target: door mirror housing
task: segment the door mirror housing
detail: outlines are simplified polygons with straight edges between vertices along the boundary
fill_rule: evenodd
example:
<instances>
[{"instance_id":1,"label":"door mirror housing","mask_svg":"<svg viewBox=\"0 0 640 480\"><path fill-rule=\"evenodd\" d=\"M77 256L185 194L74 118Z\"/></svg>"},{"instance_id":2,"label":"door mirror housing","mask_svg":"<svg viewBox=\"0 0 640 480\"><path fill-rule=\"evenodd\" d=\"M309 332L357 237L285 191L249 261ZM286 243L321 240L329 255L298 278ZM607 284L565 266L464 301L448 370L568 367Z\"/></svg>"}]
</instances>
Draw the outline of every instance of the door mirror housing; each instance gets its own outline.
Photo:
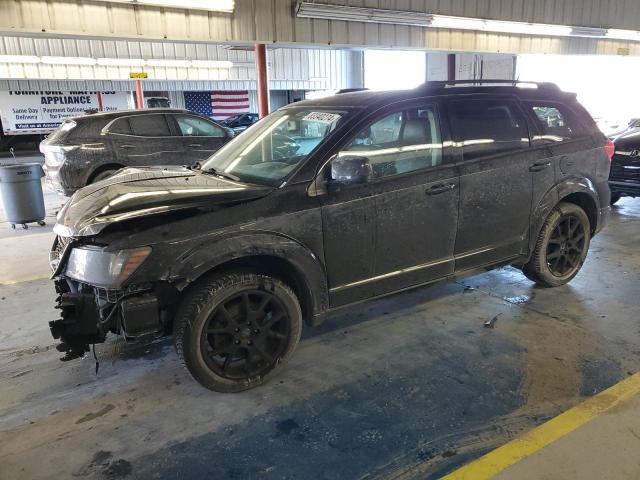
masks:
<instances>
[{"instance_id":1,"label":"door mirror housing","mask_svg":"<svg viewBox=\"0 0 640 480\"><path fill-rule=\"evenodd\" d=\"M344 185L367 183L371 180L373 172L370 161L367 157L356 155L347 155L340 157L336 157L331 163L331 170L330 183Z\"/></svg>"}]
</instances>

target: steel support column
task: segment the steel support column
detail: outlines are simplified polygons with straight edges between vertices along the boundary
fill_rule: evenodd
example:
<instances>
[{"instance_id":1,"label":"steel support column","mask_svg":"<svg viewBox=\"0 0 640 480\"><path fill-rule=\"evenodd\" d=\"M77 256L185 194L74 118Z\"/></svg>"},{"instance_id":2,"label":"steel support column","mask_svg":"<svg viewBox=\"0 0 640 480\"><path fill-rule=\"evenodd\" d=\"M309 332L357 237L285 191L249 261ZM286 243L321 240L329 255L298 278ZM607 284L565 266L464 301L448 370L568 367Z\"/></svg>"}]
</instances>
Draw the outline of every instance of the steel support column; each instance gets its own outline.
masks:
<instances>
[{"instance_id":1,"label":"steel support column","mask_svg":"<svg viewBox=\"0 0 640 480\"><path fill-rule=\"evenodd\" d=\"M135 80L135 84L136 104L138 109L143 109L144 107L144 102L143 93L142 82L139 78Z\"/></svg>"},{"instance_id":2,"label":"steel support column","mask_svg":"<svg viewBox=\"0 0 640 480\"><path fill-rule=\"evenodd\" d=\"M256 43L254 46L254 50L256 71L257 89L258 103L258 111L260 118L261 118L269 114L269 94L267 70L266 52L266 48L265 44Z\"/></svg>"}]
</instances>

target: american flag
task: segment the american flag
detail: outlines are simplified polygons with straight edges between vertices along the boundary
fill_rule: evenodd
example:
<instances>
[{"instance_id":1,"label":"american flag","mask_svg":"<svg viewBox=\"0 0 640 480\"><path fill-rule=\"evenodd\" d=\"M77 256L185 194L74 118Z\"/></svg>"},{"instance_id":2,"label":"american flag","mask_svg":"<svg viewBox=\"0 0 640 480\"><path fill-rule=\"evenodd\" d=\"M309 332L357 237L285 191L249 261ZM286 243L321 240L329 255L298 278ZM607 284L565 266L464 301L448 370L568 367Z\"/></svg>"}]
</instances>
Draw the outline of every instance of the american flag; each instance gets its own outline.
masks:
<instances>
[{"instance_id":1,"label":"american flag","mask_svg":"<svg viewBox=\"0 0 640 480\"><path fill-rule=\"evenodd\" d=\"M217 120L223 120L234 115L250 112L249 95L249 91L213 91L207 92L195 91L184 91L184 97L186 109Z\"/></svg>"}]
</instances>

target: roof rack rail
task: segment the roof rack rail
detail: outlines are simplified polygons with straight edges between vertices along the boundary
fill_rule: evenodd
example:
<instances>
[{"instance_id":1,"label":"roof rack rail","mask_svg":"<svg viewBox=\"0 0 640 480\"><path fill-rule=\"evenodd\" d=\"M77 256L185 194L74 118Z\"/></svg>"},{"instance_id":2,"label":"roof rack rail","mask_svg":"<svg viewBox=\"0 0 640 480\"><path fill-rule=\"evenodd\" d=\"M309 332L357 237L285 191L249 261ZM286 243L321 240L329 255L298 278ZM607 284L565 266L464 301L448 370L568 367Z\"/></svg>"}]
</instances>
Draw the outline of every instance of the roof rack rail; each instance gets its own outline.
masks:
<instances>
[{"instance_id":1,"label":"roof rack rail","mask_svg":"<svg viewBox=\"0 0 640 480\"><path fill-rule=\"evenodd\" d=\"M479 79L475 80L472 79L468 80L456 80L434 81L428 81L418 88L443 88L461 86L485 86L488 84L494 84L515 87L519 85L534 85L539 89L546 89L559 91L560 89L555 83L549 82L522 81L518 80L492 79Z\"/></svg>"}]
</instances>

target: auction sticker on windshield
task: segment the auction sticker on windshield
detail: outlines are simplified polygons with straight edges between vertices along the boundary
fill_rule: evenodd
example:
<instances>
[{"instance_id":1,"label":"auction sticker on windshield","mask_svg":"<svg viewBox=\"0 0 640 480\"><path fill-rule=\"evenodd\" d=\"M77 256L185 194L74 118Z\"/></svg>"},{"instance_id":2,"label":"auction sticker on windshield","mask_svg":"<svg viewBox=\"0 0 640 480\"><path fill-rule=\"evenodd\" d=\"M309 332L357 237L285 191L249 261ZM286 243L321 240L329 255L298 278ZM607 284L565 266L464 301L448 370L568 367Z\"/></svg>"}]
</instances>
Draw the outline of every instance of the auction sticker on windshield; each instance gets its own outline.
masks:
<instances>
[{"instance_id":1,"label":"auction sticker on windshield","mask_svg":"<svg viewBox=\"0 0 640 480\"><path fill-rule=\"evenodd\" d=\"M304 116L302 120L309 121L313 121L321 123L331 124L340 118L342 115L333 113L326 112L312 112Z\"/></svg>"}]
</instances>

